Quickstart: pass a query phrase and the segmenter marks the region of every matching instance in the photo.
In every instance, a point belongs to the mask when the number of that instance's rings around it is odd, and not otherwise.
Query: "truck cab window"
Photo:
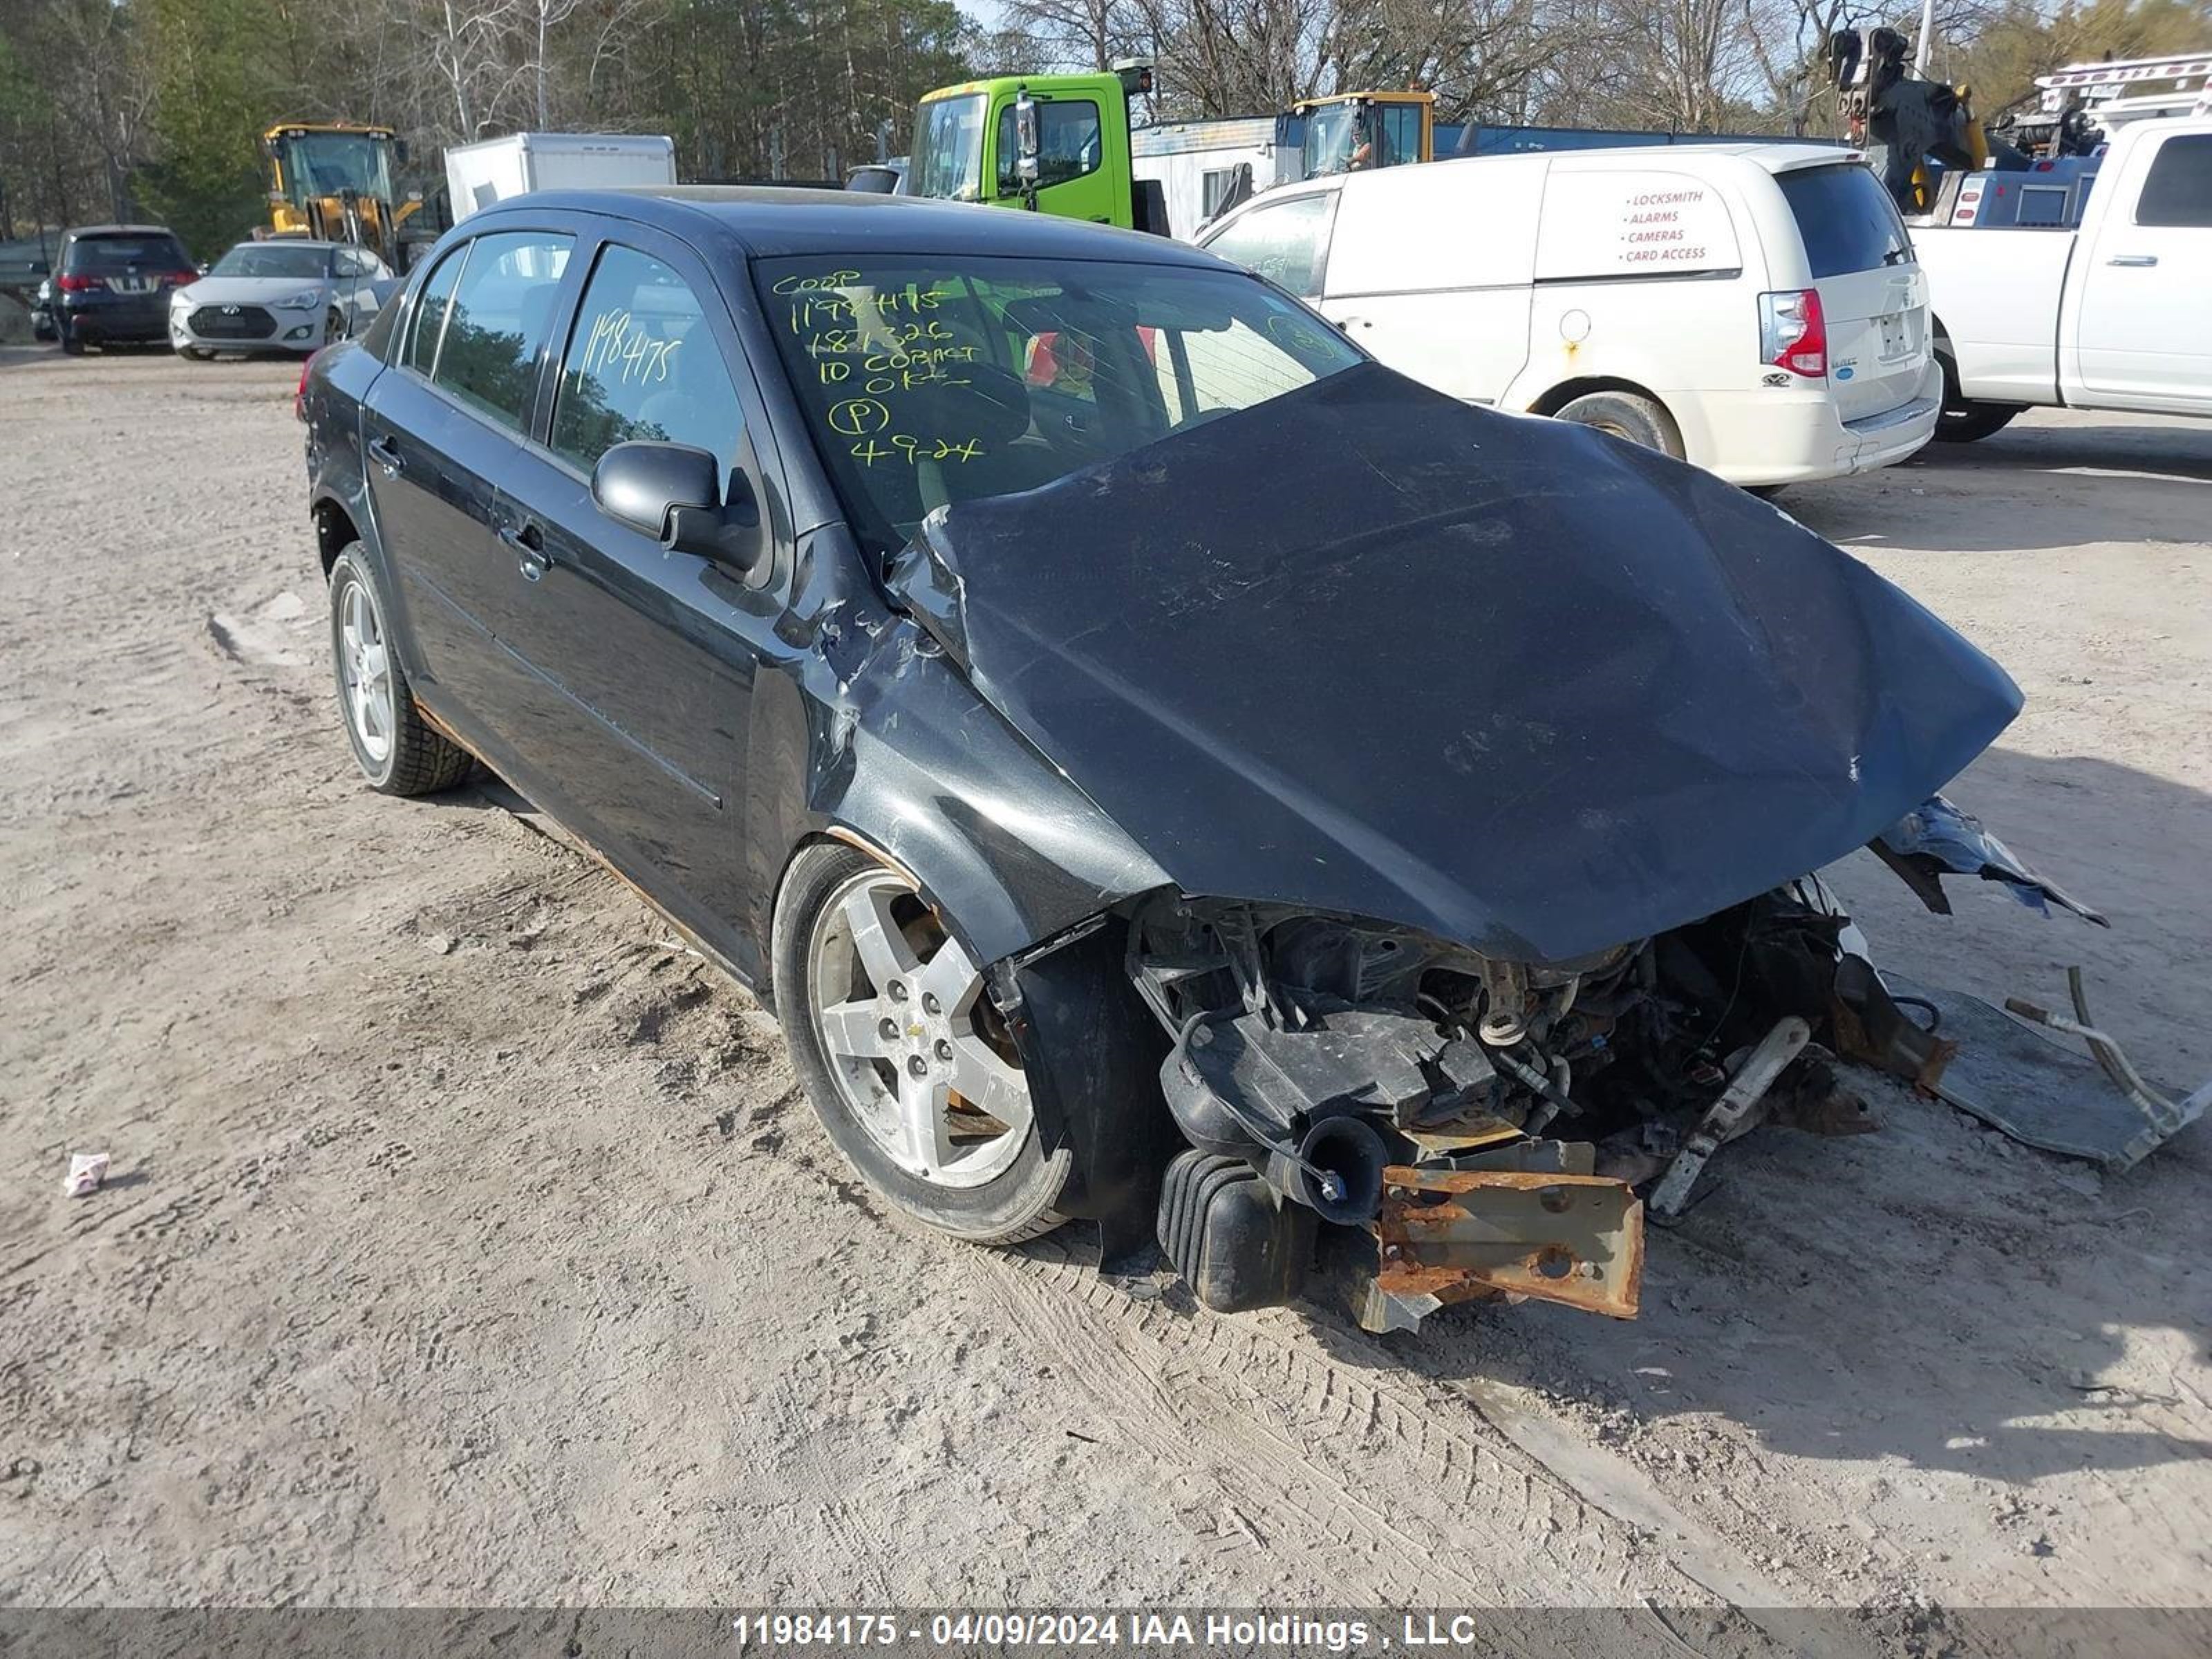
[[[1085,99],[1057,99],[1038,102],[1040,188],[1064,183],[1096,171],[1101,164],[1101,122],[1098,105]],[[1018,152],[1014,108],[1011,103],[1000,112],[998,131],[998,193],[1001,196],[1018,195],[1023,185],[1016,170]]]
[[[2154,156],[2137,206],[2135,223],[2146,227],[2212,228],[2212,133],[2166,137]]]

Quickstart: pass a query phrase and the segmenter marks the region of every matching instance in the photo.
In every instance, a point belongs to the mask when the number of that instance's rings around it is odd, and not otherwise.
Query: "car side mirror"
[[[632,441],[614,445],[601,456],[594,470],[591,489],[596,504],[610,518],[658,541],[667,550],[706,558],[744,574],[759,565],[765,550],[760,512],[749,480],[741,471],[732,474],[731,499],[723,501],[721,465],[712,453],[695,447],[660,441]]]

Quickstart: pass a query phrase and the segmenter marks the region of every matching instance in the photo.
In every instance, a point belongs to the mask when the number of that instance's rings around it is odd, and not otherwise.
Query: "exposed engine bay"
[[[1950,1051],[1887,993],[1854,927],[1819,879],[1809,876],[1694,923],[1565,963],[1501,961],[1401,927],[1261,904],[1156,895],[1130,919],[1127,968],[1133,981],[1173,1042],[1160,1079],[1189,1149],[1170,1167],[1160,1210],[1160,1244],[1206,1306],[1229,1312],[1294,1300],[1363,1233],[1342,1284],[1362,1323],[1376,1330],[1407,1327],[1438,1306],[1484,1295],[1525,1295],[1625,1318],[1638,1311],[1645,1211],[1669,1221],[1696,1202],[1701,1174],[1720,1146],[1765,1121],[1823,1135],[1864,1133],[1879,1126],[1839,1073],[1838,1058],[1859,1060],[1929,1087]],[[2074,908],[2006,857],[2007,868],[1977,871]]]

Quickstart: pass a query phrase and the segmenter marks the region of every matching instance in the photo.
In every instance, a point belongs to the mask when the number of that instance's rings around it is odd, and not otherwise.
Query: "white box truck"
[[[532,191],[676,184],[673,140],[665,136],[525,132],[450,148],[444,153],[453,216],[456,223],[478,210]]]

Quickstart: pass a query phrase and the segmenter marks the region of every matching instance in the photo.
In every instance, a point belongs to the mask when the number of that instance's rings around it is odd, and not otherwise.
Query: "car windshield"
[[[907,177],[908,194],[953,200],[975,201],[979,198],[982,177],[982,142],[987,97],[978,93],[923,102],[918,112]]]
[[[170,236],[102,235],[80,238],[71,245],[66,263],[72,272],[124,272],[131,269],[158,266],[168,270],[185,269],[190,264],[180,244]]]
[[[228,277],[270,277],[292,279],[319,278],[328,273],[331,252],[328,248],[285,246],[265,243],[248,243],[232,247],[210,270],[210,276]]]
[[[842,494],[855,534],[878,553],[902,547],[926,513],[946,503],[1030,489],[1203,422],[1263,403],[1364,360],[1313,313],[1244,274],[1182,265],[960,256],[956,258],[775,258],[756,263],[757,281],[812,437]]]

